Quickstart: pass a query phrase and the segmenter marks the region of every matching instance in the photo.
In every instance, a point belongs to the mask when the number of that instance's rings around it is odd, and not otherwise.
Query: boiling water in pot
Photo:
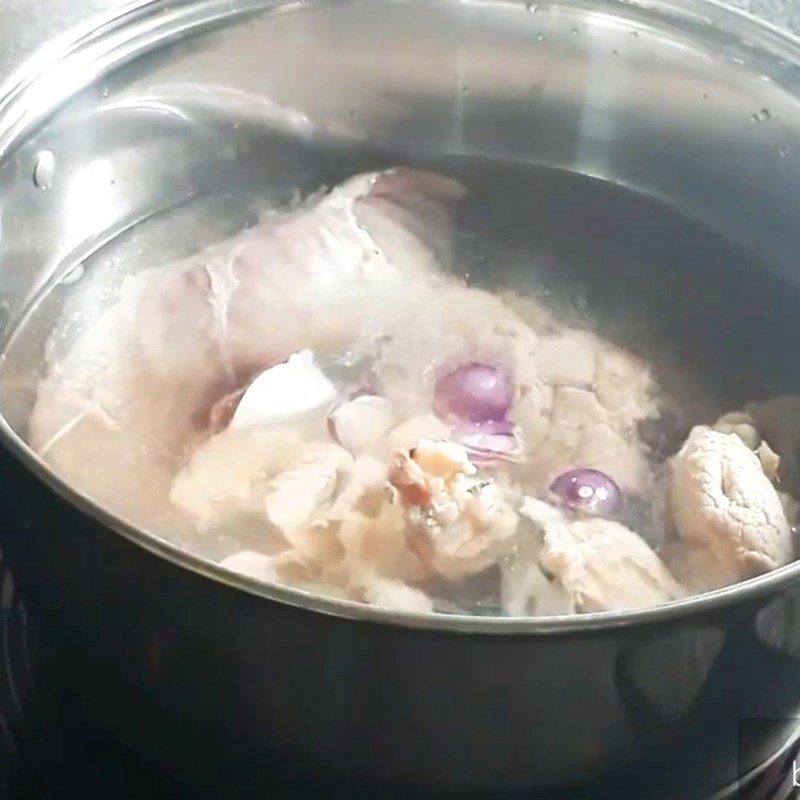
[[[3,357],[3,393],[17,398],[16,427],[62,478],[108,509],[189,551],[260,580],[406,611],[548,616],[651,606],[762,574],[791,561],[797,458],[794,394],[798,380],[791,346],[799,329],[794,291],[711,231],[632,191],[569,173],[486,159],[445,158],[423,164],[301,143],[262,126],[183,106],[185,117],[202,120],[193,158],[203,162],[204,185],[169,184],[163,211],[116,226],[102,247],[68,258],[34,299]],[[92,161],[86,191],[116,181],[112,161]],[[169,141],[160,116],[155,115],[153,142]],[[149,166],[154,172],[171,157],[166,150]]]

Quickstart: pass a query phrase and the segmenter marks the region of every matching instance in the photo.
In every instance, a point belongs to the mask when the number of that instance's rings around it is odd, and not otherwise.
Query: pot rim
[[[800,580],[800,560],[761,576],[711,592],[649,608],[620,612],[602,612],[544,618],[518,617],[492,617],[395,611],[352,601],[326,597],[285,585],[267,584],[229,570],[121,520],[68,485],[42,459],[33,452],[0,413],[0,443],[42,483],[83,514],[149,552],[181,568],[226,587],[299,609],[346,619],[453,634],[528,635],[586,634],[617,628],[673,622],[747,602],[760,602]],[[208,27],[218,20],[261,10],[283,11],[288,7],[310,4],[302,0],[243,0],[235,7],[227,0],[177,0],[165,14],[160,0],[133,0],[117,10],[93,17],[42,46],[0,85],[0,161],[32,129],[62,104],[125,58],[140,54],[161,42],[165,25],[170,24],[170,35]],[[774,57],[800,66],[800,37],[716,0],[653,0],[646,5],[636,0],[587,0],[594,7],[640,9],[650,14],[677,16],[693,24],[714,28],[762,47]],[[66,62],[75,65],[76,82],[47,97],[48,104],[34,113],[26,108],[27,94]],[[556,0],[555,4],[582,5],[586,0]],[[338,0],[313,0],[327,5]],[[499,4],[508,0],[480,0]],[[429,0],[440,4],[454,0]]]

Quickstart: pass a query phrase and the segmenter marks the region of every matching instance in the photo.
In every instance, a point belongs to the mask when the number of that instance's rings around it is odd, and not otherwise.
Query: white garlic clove
[[[232,429],[269,426],[331,406],[336,402],[338,395],[336,387],[317,366],[312,351],[305,350],[293,355],[285,362],[270,368],[259,374],[246,389],[237,406],[230,423]]]
[[[363,453],[379,445],[390,431],[394,423],[394,415],[392,403],[387,399],[373,394],[363,394],[339,405],[331,413],[328,418],[329,430],[336,441],[352,453]]]

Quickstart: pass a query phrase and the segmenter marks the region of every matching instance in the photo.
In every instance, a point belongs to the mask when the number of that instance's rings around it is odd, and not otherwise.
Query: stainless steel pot
[[[663,201],[759,256],[765,273],[796,287],[800,191],[800,41],[704,0],[505,2],[501,0],[354,0],[307,2],[264,0],[137,3],[46,47],[7,82],[0,93],[0,307],[6,343],[42,295],[51,315],[59,311],[58,283],[75,279],[88,258],[138,230],[138,223],[168,208],[166,227],[136,245],[147,258],[157,242],[160,261],[247,222],[247,207],[225,194],[225,187],[266,187],[277,198],[327,177],[321,149],[348,163],[389,152],[397,160],[476,155],[567,170],[621,185]],[[485,790],[568,788],[614,778],[652,797],[662,785],[684,797],[709,797],[758,765],[794,733],[800,696],[800,568],[797,564],[737,587],[653,610],[545,621],[400,615],[248,582],[119,522],[65,486],[32,456],[20,439],[31,391],[25,381],[6,380],[1,387],[4,496],[9,553],[30,596],[63,690],[91,717],[150,762],[210,796],[261,796],[273,786],[275,766],[411,786]],[[47,325],[37,325],[5,374],[23,376],[39,359]],[[755,741],[741,721],[762,718]],[[199,95],[188,83],[217,88]]]

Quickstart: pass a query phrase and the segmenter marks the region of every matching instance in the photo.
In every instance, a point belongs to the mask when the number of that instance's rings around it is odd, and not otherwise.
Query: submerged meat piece
[[[542,573],[546,575],[566,593],[572,607],[578,612],[595,612],[634,609],[657,605],[682,596],[683,591],[656,553],[635,533],[617,522],[600,518],[586,518],[574,517],[538,500],[526,498],[520,511],[534,526],[541,538],[538,560]],[[541,582],[535,574],[531,592],[540,591]]]
[[[363,394],[339,405],[328,416],[328,427],[333,438],[349,451],[355,453],[364,453],[380,447],[394,422],[394,414],[392,403],[385,398],[370,394]]]
[[[381,576],[400,581],[420,581],[426,576],[427,570],[416,555],[408,548],[405,533],[406,525],[402,507],[386,492],[385,479],[379,493],[369,494],[369,490],[360,497],[340,519],[330,518],[332,524],[338,524],[338,537],[344,549],[349,583],[352,588],[364,588]]]
[[[570,596],[578,612],[626,610],[653,606],[681,597],[683,592],[660,559],[638,535],[619,523],[598,518],[571,521],[568,525],[554,526],[546,531],[544,545],[540,558],[543,569],[556,577]]]
[[[779,455],[773,451],[768,442],[762,438],[755,420],[749,415],[743,412],[734,412],[725,415],[713,426],[716,431],[737,435],[747,447],[756,453],[767,477],[772,481],[777,480],[781,461]]]
[[[432,600],[421,590],[400,581],[384,578],[374,578],[364,589],[364,600],[370,604],[399,611],[419,613],[431,613],[434,609]]]
[[[401,452],[396,454],[390,468],[389,475],[390,482],[398,491],[403,501],[410,507],[430,507],[436,502],[441,507],[444,503],[456,514],[454,493],[461,487],[463,477],[475,475],[476,469],[470,461],[466,452],[461,446],[447,441],[436,442],[423,439],[407,453]]]
[[[547,409],[549,415],[534,422],[540,431],[539,446],[529,445],[536,457],[531,460],[530,474],[539,486],[572,467],[577,466],[599,470],[609,475],[620,487],[633,493],[643,493],[650,488],[650,470],[642,443],[637,434],[637,424],[650,413],[650,407],[637,406],[618,412],[611,412],[600,403],[593,389],[568,386],[554,387],[552,402]],[[527,440],[530,435],[523,424]]]
[[[754,420],[750,415],[743,412],[731,412],[723,416],[714,424],[713,429],[721,433],[728,434],[736,434],[749,449],[756,451],[763,441]]]
[[[307,207],[285,216],[271,215],[255,228],[180,263],[127,278],[116,301],[76,341],[66,356],[51,362],[29,421],[29,443],[64,479],[112,511],[139,524],[171,527],[169,493],[172,477],[211,429],[225,425],[240,386],[255,374],[306,348],[322,354],[342,352],[362,331],[375,329],[378,312],[389,316],[417,300],[404,290],[408,282],[433,274],[446,254],[450,235],[447,206],[464,193],[462,187],[448,179],[415,170],[399,169],[355,177]]]
[[[269,555],[256,551],[244,550],[227,557],[220,562],[220,566],[230,570],[266,583],[302,582],[307,577],[305,568],[293,553],[283,553],[276,555]]]
[[[329,560],[337,551],[337,546],[325,532],[317,528],[315,524],[320,521],[331,506],[340,488],[349,476],[353,465],[353,458],[347,451],[335,444],[313,442],[298,448],[299,456],[295,463],[272,479],[266,488],[264,504],[267,520],[280,531],[286,540],[304,559],[317,560]]]
[[[751,419],[759,437],[763,438],[780,458],[779,475],[782,487],[795,493],[800,492],[800,396],[792,395],[778,397],[765,401],[750,403],[745,409],[745,414]]]
[[[263,522],[264,514],[264,500],[271,480],[296,462],[302,444],[299,434],[290,428],[265,429],[254,428],[241,430],[228,429],[214,436],[196,450],[188,464],[175,476],[170,493],[170,501],[187,516],[201,532],[224,525],[241,525],[245,517],[254,516]]]
[[[766,475],[758,457],[738,436],[699,426],[693,430],[683,448],[671,461],[671,505],[676,535],[667,548],[669,562],[688,586],[697,591],[722,587],[768,571],[788,563],[793,556],[791,529],[778,493]]]
[[[527,523],[523,521],[522,528],[513,552],[501,560],[501,584],[500,589],[501,605],[504,613],[509,616],[554,616],[577,613],[573,598],[556,577],[546,574],[539,560],[542,548],[542,530],[539,523],[533,531],[527,530]],[[524,505],[522,512],[524,518]]]
[[[65,359],[52,364],[48,375],[38,386],[36,402],[29,421],[29,441],[32,447],[67,483],[136,525],[181,529],[181,520],[170,513],[169,493],[172,476],[179,466],[184,448],[191,446],[194,433],[186,418],[188,405],[203,403],[205,387],[187,386],[180,392],[169,382],[153,375],[136,355],[136,322],[130,308],[120,307],[108,311],[75,344]]]
[[[511,434],[490,443],[505,445],[511,459],[523,462],[512,474],[531,492],[543,494],[558,475],[576,466],[594,468],[607,473],[626,493],[646,494],[653,479],[648,447],[639,436],[640,422],[659,413],[655,383],[647,364],[590,332],[571,329],[559,322],[537,302],[510,294],[499,295],[443,280],[417,298],[425,312],[415,324],[395,329],[380,358],[381,391],[394,402],[399,418],[423,417],[436,407],[441,375],[460,375],[458,366],[489,365],[508,377],[511,403],[506,419],[495,421],[512,425]],[[451,429],[440,436],[472,445],[474,437],[464,438],[463,424],[446,420]]]
[[[198,449],[186,467],[174,479],[171,494],[172,502],[194,521],[200,531],[225,527],[239,531],[244,527],[261,531],[262,542],[277,541],[276,534],[305,561],[328,560],[336,556],[338,548],[328,535],[322,535],[315,526],[323,520],[353,472],[353,457],[338,445],[326,442],[303,442],[292,428],[261,429],[257,428],[239,430],[230,428],[211,439]]]
[[[333,502],[320,504],[314,517],[305,528],[297,528],[295,534],[286,537],[293,547],[289,552],[300,558],[306,567],[307,578],[319,585],[331,585],[351,598],[401,611],[428,612],[432,604],[423,591],[409,584],[422,580],[428,571],[408,546],[406,539],[406,523],[403,510],[392,493],[386,479],[386,465],[369,456],[361,456],[353,462],[346,475],[341,475]]]
[[[517,528],[518,516],[509,503],[506,493],[493,480],[480,478],[462,446],[453,443],[422,440],[409,453],[401,452],[396,455],[389,471],[389,480],[397,491],[406,509],[406,535],[409,547],[432,572],[452,581],[458,581],[483,571],[493,564],[511,547]]]
[[[227,431],[214,438],[196,454],[186,471],[177,477],[173,493],[177,502],[182,502],[186,511],[197,515],[211,507],[217,511],[214,521],[241,532],[243,519],[251,521],[248,542],[268,552],[244,551],[223,561],[222,566],[270,582],[288,583],[330,595],[358,599],[399,610],[430,611],[430,600],[410,583],[423,579],[428,571],[407,545],[404,511],[388,489],[385,464],[367,455],[355,459],[337,444],[295,441],[291,456],[271,457],[269,442],[275,431]],[[237,446],[244,451],[239,453],[240,484],[220,473],[213,481],[215,457],[222,448],[234,450]],[[229,459],[216,461],[221,470],[233,466]],[[252,457],[251,480],[247,481],[246,459]]]
[[[519,459],[525,463],[514,473],[530,490],[543,494],[558,475],[577,466],[597,469],[609,474],[624,491],[644,494],[650,486],[652,472],[647,456],[648,448],[639,435],[639,423],[657,413],[656,385],[646,363],[590,332],[571,329],[558,322],[535,301],[507,294],[502,297],[472,288],[450,285],[440,288],[446,331],[440,361],[444,366],[460,363],[493,364],[512,378],[515,390],[508,417],[518,428],[525,448]]]
[[[409,450],[415,446],[419,441],[425,439],[435,441],[447,440],[451,428],[432,413],[423,413],[409,418],[392,429],[387,436],[386,444],[389,452],[393,454],[398,451]]]
[[[285,584],[311,592],[339,599],[348,599],[348,592],[334,582],[327,582],[318,578],[312,569],[300,559],[294,551],[287,551],[274,555],[267,555],[258,551],[242,550],[220,561],[222,567],[267,584]]]
[[[396,302],[398,289],[405,279],[424,276],[439,266],[437,258],[448,235],[444,204],[461,196],[464,191],[454,181],[421,172],[401,169],[353,177],[308,208],[287,216],[272,218],[235,239],[180,266],[169,267],[156,282],[147,275],[140,305],[143,348],[157,370],[180,369],[184,374],[212,368],[221,374],[237,375],[242,370],[274,364],[304,348],[320,353],[340,353],[358,334],[378,297]],[[443,224],[443,231],[435,230],[435,223]]]

